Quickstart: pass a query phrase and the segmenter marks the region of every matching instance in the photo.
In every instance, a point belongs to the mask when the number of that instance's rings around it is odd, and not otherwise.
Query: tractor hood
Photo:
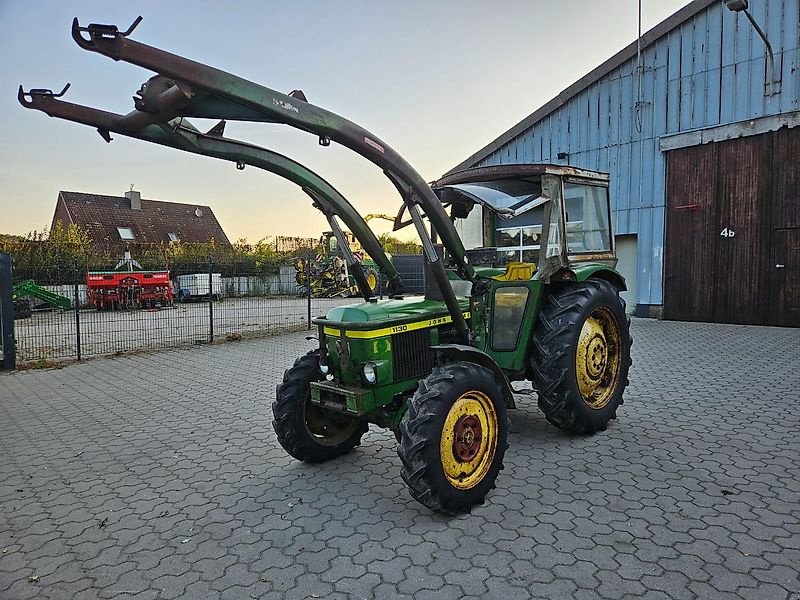
[[[393,325],[399,325],[426,320],[437,320],[448,315],[448,311],[444,302],[428,300],[420,297],[394,299],[337,307],[330,309],[324,318],[315,319],[313,323],[329,326],[335,325],[349,329],[369,330],[380,326]],[[468,311],[468,299],[459,297],[459,304],[463,312]],[[438,321],[442,323],[447,321]]]

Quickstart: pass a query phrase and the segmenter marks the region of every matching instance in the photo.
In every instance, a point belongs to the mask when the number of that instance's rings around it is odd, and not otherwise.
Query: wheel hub
[[[578,387],[585,401],[591,408],[598,409],[604,407],[610,399],[616,386],[619,369],[619,349],[621,345],[618,326],[614,317],[604,307],[592,313],[582,326],[576,349],[576,371]]]
[[[594,380],[598,380],[604,371],[607,361],[607,347],[605,338],[602,333],[589,341],[586,359],[586,368],[588,375]]]
[[[468,462],[474,458],[479,450],[482,438],[482,430],[480,421],[476,415],[464,415],[457,421],[454,429],[455,437],[453,444],[453,451],[455,458],[461,462]]]

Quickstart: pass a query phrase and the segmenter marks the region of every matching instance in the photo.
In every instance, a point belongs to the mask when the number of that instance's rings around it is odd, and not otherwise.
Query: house
[[[680,320],[794,326],[800,326],[800,111],[800,3],[779,0],[694,0],[580,79],[503,134],[452,169],[447,174],[475,166],[520,163],[549,163],[570,165],[609,173],[619,268],[628,281],[627,302],[641,316],[658,316]],[[458,223],[473,248],[483,243],[479,214],[477,223]]]
[[[131,243],[156,244],[173,242],[192,243],[206,243],[212,240],[219,246],[230,247],[230,242],[209,206],[143,199],[140,192],[131,190],[120,197],[78,192],[60,191],[58,197],[51,228],[60,221],[64,226],[75,224],[87,231],[95,247],[104,249],[117,247],[122,248]]]

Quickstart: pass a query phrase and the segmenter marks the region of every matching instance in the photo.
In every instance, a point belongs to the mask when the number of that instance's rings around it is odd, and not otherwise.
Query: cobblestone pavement
[[[20,372],[0,377],[0,598],[392,598],[749,598],[758,599],[800,598],[800,363],[798,330],[636,320],[633,324],[635,361],[625,405],[607,431],[590,438],[564,435],[547,424],[530,395],[521,394],[512,417],[511,446],[495,492],[471,514],[449,519],[429,512],[410,498],[402,483],[392,434],[372,430],[356,452],[326,465],[304,465],[287,457],[271,430],[269,404],[282,369],[314,344],[299,334],[192,349],[94,360],[59,370]]]

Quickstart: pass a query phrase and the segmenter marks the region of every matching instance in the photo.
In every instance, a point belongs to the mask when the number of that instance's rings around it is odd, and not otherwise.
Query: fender
[[[591,278],[598,279],[602,279],[610,282],[621,291],[627,291],[627,286],[624,276],[615,269],[606,264],[598,263],[587,263],[583,264],[575,264],[571,266],[571,272],[574,276],[576,281],[583,282]]]
[[[502,370],[490,355],[476,348],[469,346],[457,344],[441,344],[430,347],[436,352],[438,364],[449,360],[471,362],[482,366],[492,371],[499,379],[503,388],[504,397],[506,402],[506,406],[510,409],[516,408],[512,387]]]

